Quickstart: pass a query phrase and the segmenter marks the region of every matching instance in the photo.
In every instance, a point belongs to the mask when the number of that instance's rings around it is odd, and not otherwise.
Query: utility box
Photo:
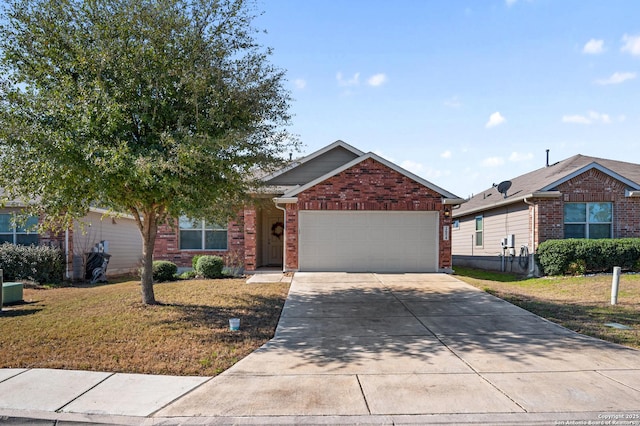
[[[2,285],[2,298],[3,304],[8,304],[20,302],[23,300],[23,284],[20,282],[3,282]]]
[[[513,234],[511,234],[506,237],[506,247],[511,248],[515,248],[515,235]]]

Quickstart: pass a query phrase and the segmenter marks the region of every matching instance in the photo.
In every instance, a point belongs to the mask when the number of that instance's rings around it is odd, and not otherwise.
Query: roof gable
[[[592,169],[596,169],[623,183],[631,190],[640,190],[640,164],[631,163],[588,156],[578,154],[556,163],[510,179],[512,184],[505,197],[500,194],[495,187],[491,187],[473,196],[459,209],[454,211],[454,218],[464,215],[487,210],[512,203],[521,202],[526,198],[546,196],[560,196],[559,192],[555,191],[557,186]]]
[[[342,141],[339,140],[311,154],[293,162],[284,168],[270,175],[263,178],[265,184],[271,186],[290,186],[303,185],[345,164],[362,155],[363,152]]]
[[[377,155],[373,153],[366,153],[318,178],[304,185],[292,189],[284,194],[282,198],[294,197],[304,191],[362,162],[368,159],[372,159],[380,163],[402,175],[424,186],[441,195],[445,198],[462,201],[455,195],[412,173]]]

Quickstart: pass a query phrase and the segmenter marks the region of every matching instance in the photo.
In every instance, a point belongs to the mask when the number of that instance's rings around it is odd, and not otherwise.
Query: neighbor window
[[[222,226],[202,220],[193,220],[182,216],[179,221],[180,231],[180,250],[227,250],[227,228]]]
[[[15,224],[16,221],[20,221],[11,213],[0,214],[0,243],[8,242],[14,244],[25,245],[38,244],[38,234],[37,229],[38,221],[38,217],[34,216],[27,218],[26,223]]]
[[[612,238],[612,203],[606,202],[600,202],[596,203],[564,203],[564,238],[586,238],[591,239]]]
[[[475,246],[483,246],[483,216],[477,216],[475,219]]]

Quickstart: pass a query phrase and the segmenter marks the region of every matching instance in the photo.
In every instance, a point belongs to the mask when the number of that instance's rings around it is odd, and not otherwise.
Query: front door
[[[281,216],[269,216],[266,222],[267,228],[267,246],[266,261],[267,265],[283,265],[283,260],[284,224]]]

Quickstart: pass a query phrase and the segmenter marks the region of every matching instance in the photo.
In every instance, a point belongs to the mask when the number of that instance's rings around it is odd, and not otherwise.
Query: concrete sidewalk
[[[296,273],[274,339],[216,378],[152,376],[52,370],[0,370],[0,416],[124,424],[470,424],[557,424],[562,421],[580,421],[604,424],[611,420],[640,423],[640,351],[578,335],[467,285],[450,276],[439,274],[393,274]]]

